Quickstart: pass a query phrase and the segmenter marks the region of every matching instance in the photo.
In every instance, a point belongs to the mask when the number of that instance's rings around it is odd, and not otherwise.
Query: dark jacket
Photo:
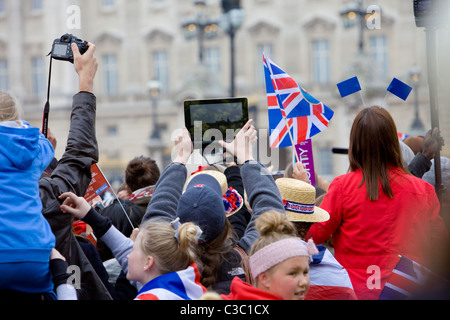
[[[56,248],[66,259],[69,266],[79,266],[80,274],[76,274],[76,267],[73,279],[78,290],[79,300],[112,300],[111,296],[105,287],[79,245],[72,231],[73,217],[69,214],[64,213],[60,210],[61,200],[57,198],[64,192],[70,191],[83,197],[91,180],[91,166],[98,161],[98,148],[95,129],[96,107],[96,98],[92,93],[80,92],[73,97],[73,101],[70,126],[66,149],[50,177],[44,177],[40,179],[39,184],[40,197],[43,205],[43,214],[49,223],[56,238]],[[77,279],[81,283],[76,283]]]

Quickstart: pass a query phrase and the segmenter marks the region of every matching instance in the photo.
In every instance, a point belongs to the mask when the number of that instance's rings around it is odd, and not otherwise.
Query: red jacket
[[[358,299],[377,299],[400,254],[425,265],[433,259],[431,253],[440,244],[446,243],[447,232],[443,221],[439,214],[440,205],[433,186],[423,180],[404,173],[399,169],[392,169],[390,173],[390,183],[394,196],[392,200],[383,193],[380,185],[379,200],[371,201],[367,198],[365,184],[358,188],[362,180],[362,172],[358,170],[335,178],[330,185],[328,192],[324,198],[321,207],[330,213],[330,219],[325,222],[314,224],[310,230],[310,234],[316,244],[322,243],[332,235],[336,258],[348,272]]]
[[[225,300],[282,300],[281,298],[273,294],[263,290],[257,288],[248,283],[243,281],[237,276],[233,278],[230,288],[230,294],[226,295],[220,295]]]

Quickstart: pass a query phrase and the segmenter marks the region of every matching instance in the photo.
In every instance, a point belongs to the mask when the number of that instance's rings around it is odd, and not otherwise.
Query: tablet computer
[[[184,101],[184,105],[185,125],[189,132],[195,149],[200,149],[204,150],[208,145],[214,145],[214,141],[223,140],[227,142],[231,142],[237,133],[245,124],[248,120],[248,102],[247,98],[240,97],[238,98],[218,98],[212,99],[190,100]]]

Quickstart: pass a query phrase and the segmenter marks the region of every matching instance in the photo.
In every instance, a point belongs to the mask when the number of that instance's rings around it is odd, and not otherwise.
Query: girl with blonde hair
[[[256,219],[255,225],[261,236],[253,242],[250,252],[250,268],[254,281],[253,286],[235,277],[232,282],[230,295],[220,295],[224,300],[303,300],[309,288],[310,281],[309,276],[309,258],[318,251],[311,240],[306,245],[297,236],[295,226],[288,219],[285,214],[272,210],[264,213]]]
[[[164,221],[154,221],[144,222],[139,228],[138,234],[134,242],[116,229],[108,218],[102,216],[91,207],[84,198],[77,196],[70,192],[61,194],[60,199],[65,199],[60,209],[82,220],[92,227],[97,238],[101,239],[111,250],[126,274],[127,279],[140,291],[134,300],[188,300],[200,298],[207,290],[200,284],[200,275],[196,263],[195,247],[202,232],[197,226],[190,222],[181,224],[178,219],[168,223]]]

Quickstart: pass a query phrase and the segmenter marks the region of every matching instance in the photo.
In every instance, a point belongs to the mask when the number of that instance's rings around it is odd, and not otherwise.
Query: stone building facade
[[[219,27],[199,45],[197,37],[187,37],[183,23],[195,17],[194,0],[0,0],[0,89],[10,90],[22,104],[28,121],[39,128],[42,121],[42,112],[46,97],[49,60],[48,54],[54,39],[67,32],[96,44],[99,67],[95,82],[98,107],[96,128],[100,151],[100,165],[107,176],[116,186],[121,182],[126,164],[135,156],[144,155],[154,157],[162,168],[170,162],[174,132],[184,125],[183,100],[230,96],[230,36]],[[333,147],[348,148],[348,138],[352,120],[362,105],[360,94],[340,98],[335,84],[357,74],[363,90],[362,94],[366,105],[383,104],[392,114],[400,132],[410,134],[416,100],[425,131],[431,126],[427,77],[427,51],[425,29],[415,27],[412,1],[364,1],[362,9],[373,5],[380,10],[376,21],[346,28],[340,12],[351,2],[331,0],[240,0],[246,16],[235,35],[235,95],[249,98],[250,114],[260,132],[258,152],[265,159],[272,159],[276,170],[282,170],[291,159],[291,149],[267,150],[267,106],[262,65],[263,50],[304,88],[335,111],[328,130],[312,138],[316,171],[329,180],[349,169],[347,157],[330,152]],[[58,139],[57,157],[63,153],[67,136],[72,95],[77,91],[77,77],[70,62],[54,61],[52,71],[49,127]],[[438,30],[439,104],[442,134],[450,146],[450,114],[448,85],[450,78],[448,55],[450,43],[447,29]],[[388,94],[385,103],[386,89],[393,76],[413,86],[411,73],[415,68],[420,70],[419,82],[406,102]],[[210,19],[219,21],[222,12],[220,0],[207,0],[204,15]],[[150,86],[158,80],[159,92],[153,95]],[[441,153],[449,157],[450,151],[446,145]],[[361,29],[363,50],[358,47]],[[203,59],[200,63],[200,47]]]

